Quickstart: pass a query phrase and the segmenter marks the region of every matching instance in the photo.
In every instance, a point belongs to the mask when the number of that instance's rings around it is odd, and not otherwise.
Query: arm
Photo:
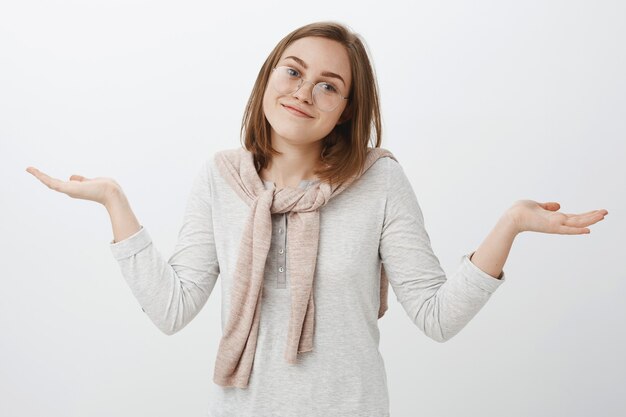
[[[174,251],[168,260],[164,259],[153,243],[146,228],[139,225],[125,197],[114,200],[106,206],[112,221],[115,238],[110,243],[110,248],[114,257],[118,262],[121,272],[144,311],[158,328],[167,335],[173,334],[185,327],[201,310],[213,289],[219,274],[219,270],[213,232],[211,204],[211,194],[207,164],[205,163],[195,179],[188,199],[183,222]]]
[[[518,200],[505,213],[499,220],[495,227],[470,259],[479,268],[489,274],[495,276],[501,271],[510,251],[514,238],[523,231],[532,231],[544,233],[563,234],[590,234],[589,226],[603,220],[608,213],[606,209],[594,210],[580,214],[570,214],[559,212],[560,204],[556,202],[550,202],[542,203],[531,200]]]
[[[491,276],[501,279],[502,269],[506,261],[514,240],[518,233],[516,229],[515,224],[510,215],[508,210],[499,220],[494,228],[469,259],[480,269]]]
[[[112,243],[119,242],[138,232],[141,226],[133,212],[125,195],[120,187],[115,187],[111,197],[104,205],[110,217],[114,236],[114,239]]]
[[[438,259],[432,250],[429,237],[424,225],[423,215],[412,187],[401,166],[394,160],[388,158],[387,199],[379,249],[381,260],[390,284],[398,300],[414,324],[433,340],[440,342],[445,342],[454,336],[472,319],[488,300],[493,292],[505,281],[505,273],[498,279],[479,268],[469,260],[469,255],[462,255],[459,268],[447,278],[441,267]]]

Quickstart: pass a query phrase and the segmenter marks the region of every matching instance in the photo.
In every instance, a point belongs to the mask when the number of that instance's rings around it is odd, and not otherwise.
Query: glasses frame
[[[337,108],[341,102],[339,102],[336,106],[329,110],[324,110],[319,107],[315,99],[315,95],[313,93],[319,84],[328,84],[327,82],[321,81],[317,83],[312,82],[303,78],[301,74],[296,78],[299,78],[299,82],[297,87],[294,91],[287,93],[283,94],[294,94],[303,86],[305,82],[313,85],[313,89],[311,95],[313,103],[320,111],[327,112],[331,112]],[[272,74],[279,68],[289,68],[294,70],[300,73],[298,70],[287,65],[280,65],[272,68]],[[344,97],[337,88],[337,94],[344,100],[348,100],[350,96]],[[276,90],[275,86],[273,85],[274,90],[282,94],[280,91]]]

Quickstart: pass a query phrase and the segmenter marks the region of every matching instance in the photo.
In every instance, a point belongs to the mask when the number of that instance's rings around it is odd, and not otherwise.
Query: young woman
[[[374,72],[360,37],[339,23],[321,22],[298,28],[279,42],[260,70],[241,124],[244,147],[217,152],[206,160],[195,179],[174,253],[167,261],[159,254],[146,229],[138,222],[120,185],[110,177],[89,179],[75,174],[67,182],[52,178],[30,166],[27,170],[53,190],[104,204],[110,215],[115,239],[109,244],[124,276],[147,316],[168,336],[182,329],[198,314],[210,295],[219,276],[222,281],[222,336],[215,365],[209,416],[389,416],[389,407],[385,367],[379,351],[378,319],[386,312],[388,283],[413,323],[431,339],[444,343],[460,331],[476,314],[505,279],[503,267],[516,234],[525,231],[565,234],[589,233],[588,226],[602,220],[609,212],[600,209],[577,215],[558,212],[559,203],[518,200],[504,213],[477,251],[463,255],[458,269],[447,278],[432,250],[420,207],[409,181],[394,154],[381,147],[380,109]]]

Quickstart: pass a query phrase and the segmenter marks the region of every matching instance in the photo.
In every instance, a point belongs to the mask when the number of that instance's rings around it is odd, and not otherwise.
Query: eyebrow
[[[320,74],[323,76],[335,78],[341,80],[344,85],[346,84],[343,78],[339,75],[335,73],[327,71],[325,71]],[[283,59],[288,59],[290,58],[297,62],[306,69],[308,69],[308,67],[306,63],[301,59],[295,56],[288,56]]]

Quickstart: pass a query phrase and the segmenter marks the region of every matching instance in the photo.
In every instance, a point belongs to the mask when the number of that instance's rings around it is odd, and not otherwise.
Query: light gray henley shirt
[[[393,292],[411,320],[425,335],[438,342],[447,341],[459,332],[477,313],[506,278],[503,271],[499,280],[481,270],[469,260],[471,253],[463,255],[456,271],[447,278],[432,249],[415,193],[400,164],[390,158],[380,158],[356,181],[320,209],[320,240],[314,280],[315,319],[314,350],[298,355],[298,363],[290,366],[283,358],[290,312],[290,284],[286,250],[287,214],[272,214],[273,224],[271,246],[267,259],[262,298],[262,310],[254,362],[248,388],[223,387],[211,382],[208,417],[389,417],[389,402],[385,365],[379,350],[378,316],[380,293],[380,267],[382,261]],[[203,308],[219,276],[221,280],[221,325],[223,331],[230,312],[230,289],[244,224],[250,209],[220,175],[211,156],[203,164],[193,183],[174,252],[166,261],[153,243],[146,227],[120,242],[110,241],[110,249],[135,297],[154,325],[168,336],[185,327]],[[303,180],[298,187],[314,187],[318,181]],[[266,190],[274,185],[264,181]]]

